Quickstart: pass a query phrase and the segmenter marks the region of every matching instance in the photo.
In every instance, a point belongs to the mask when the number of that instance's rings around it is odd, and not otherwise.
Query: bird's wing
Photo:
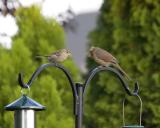
[[[50,56],[57,56],[57,57],[61,56],[61,52],[59,51],[55,51],[57,52],[53,52]]]
[[[95,52],[96,52],[95,55],[96,53],[96,57],[101,59],[106,62],[110,62],[117,63],[117,59],[108,52],[100,48],[97,48]]]

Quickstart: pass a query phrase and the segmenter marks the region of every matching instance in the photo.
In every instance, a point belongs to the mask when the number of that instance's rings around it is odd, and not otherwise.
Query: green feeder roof
[[[26,109],[30,109],[38,111],[44,110],[45,108],[46,107],[42,105],[30,98],[25,95],[22,95],[22,97],[13,102],[6,106],[5,105],[5,109],[10,111],[19,110]]]

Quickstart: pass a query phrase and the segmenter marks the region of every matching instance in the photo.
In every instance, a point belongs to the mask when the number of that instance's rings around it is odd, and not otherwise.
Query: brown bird
[[[61,49],[57,51],[52,53],[53,54],[47,55],[41,55],[43,56],[39,55],[41,56],[35,56],[38,58],[47,57],[48,61],[53,63],[56,62],[62,62],[68,58],[68,57],[72,56],[71,52],[69,50],[65,49]]]
[[[130,78],[124,71],[120,66],[118,63],[117,59],[111,54],[108,52],[98,47],[91,47],[89,51],[89,57],[93,58],[97,63],[103,66],[112,66],[116,68],[129,80],[131,80]]]

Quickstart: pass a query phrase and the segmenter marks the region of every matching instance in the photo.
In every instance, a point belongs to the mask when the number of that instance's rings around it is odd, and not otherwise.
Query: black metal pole
[[[74,107],[75,121],[75,128],[82,128],[83,116],[83,102],[87,88],[88,87],[90,82],[95,75],[99,72],[104,71],[109,71],[113,73],[119,78],[122,85],[127,93],[132,96],[133,95],[137,95],[139,90],[138,82],[135,82],[135,88],[133,92],[131,91],[130,90],[128,85],[125,81],[122,74],[115,69],[111,67],[109,67],[99,66],[95,68],[89,73],[87,78],[84,84],[76,83],[74,83],[70,74],[63,66],[57,63],[50,63],[48,64],[44,64],[39,67],[33,74],[27,84],[25,83],[24,83],[22,74],[20,72],[18,79],[19,83],[22,88],[26,88],[30,87],[35,79],[45,68],[50,67],[55,67],[61,69],[68,79],[69,80],[73,95],[74,100],[73,105],[74,103],[73,109]]]
[[[77,110],[77,114],[75,120],[75,128],[82,128],[83,114],[83,85],[79,83],[76,83],[76,88],[78,93],[78,97]]]

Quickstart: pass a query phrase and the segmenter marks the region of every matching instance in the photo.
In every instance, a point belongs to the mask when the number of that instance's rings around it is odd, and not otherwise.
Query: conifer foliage
[[[90,42],[89,46],[97,46],[105,49],[112,53],[118,60],[123,69],[134,79],[138,80],[140,85],[140,94],[142,98],[143,102],[143,110],[142,121],[143,125],[147,128],[158,128],[160,125],[160,108],[159,104],[160,92],[159,94],[160,86],[160,41],[159,43],[160,37],[160,3],[158,0],[152,1],[154,0],[105,0],[101,8],[96,27],[89,35]],[[102,73],[93,80],[92,85],[88,93],[89,97],[87,100],[87,105],[85,106],[87,111],[86,116],[86,123],[87,127],[96,128],[109,128],[118,127],[122,126],[122,99],[124,96],[122,88],[119,84],[117,80],[110,74]],[[139,102],[134,98],[129,97],[127,101],[131,101],[126,106],[126,123],[131,124],[138,124],[139,108]],[[93,61],[88,59],[88,67],[93,67],[96,65]],[[130,83],[130,87],[133,91],[133,84]]]
[[[44,58],[43,60],[39,60],[34,56],[39,55],[45,55],[57,50],[65,47],[64,42],[64,32],[61,26],[53,19],[46,18],[42,16],[40,12],[40,7],[32,6],[27,8],[20,8],[16,13],[16,19],[19,30],[17,34],[13,39],[12,45],[11,49],[6,49],[1,46],[0,49],[0,96],[0,128],[11,128],[15,126],[13,124],[14,120],[14,116],[13,112],[8,112],[4,110],[4,106],[12,102],[17,99],[21,96],[21,89],[17,81],[18,73],[21,72],[24,74],[24,81],[27,82],[31,76],[34,71],[41,65],[48,62]],[[37,112],[37,128],[73,128],[74,126],[72,106],[72,95],[70,86],[68,81],[62,71],[55,68],[50,67],[41,73],[38,77],[33,83],[31,87],[29,96],[43,105],[46,106],[46,110],[42,112]],[[70,71],[72,75],[74,80],[76,80],[77,69],[74,65],[73,61],[69,60],[62,64]]]

